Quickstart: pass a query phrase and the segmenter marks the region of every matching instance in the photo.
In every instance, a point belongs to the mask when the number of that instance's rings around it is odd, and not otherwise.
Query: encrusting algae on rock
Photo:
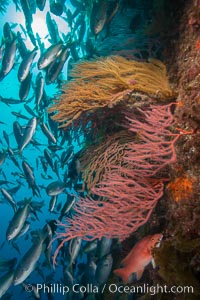
[[[174,201],[178,202],[182,200],[189,200],[190,196],[193,194],[193,190],[195,181],[195,179],[185,174],[183,174],[183,175],[177,178],[172,182],[169,183],[168,186],[169,191]]]
[[[60,127],[67,127],[74,120],[75,120],[81,116],[83,112],[90,112],[99,108],[106,107],[110,107],[111,108],[120,102],[123,102],[126,95],[134,91],[138,92],[138,91],[156,99],[163,100],[171,98],[173,94],[168,81],[165,65],[160,61],[155,59],[151,59],[147,62],[140,62],[128,59],[118,56],[112,56],[104,58],[100,58],[93,60],[80,62],[76,64],[70,74],[74,79],[63,85],[61,97],[52,105],[48,112],[56,112],[56,114],[51,117],[57,122],[62,123]]]

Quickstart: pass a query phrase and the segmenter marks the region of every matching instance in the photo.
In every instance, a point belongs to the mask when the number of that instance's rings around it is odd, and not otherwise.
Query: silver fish
[[[25,131],[21,139],[21,140],[20,144],[19,149],[20,154],[27,145],[28,145],[32,138],[35,132],[37,124],[37,120],[36,117],[33,117],[28,123],[26,127]]]
[[[60,42],[59,44],[53,45],[48,48],[40,57],[38,61],[38,69],[40,70],[46,68],[51,62],[55,60],[60,53],[61,53],[63,45]]]
[[[32,51],[27,53],[23,59],[19,67],[18,72],[18,80],[21,82],[25,80],[29,74],[32,63],[37,53],[37,50],[35,49]]]
[[[15,62],[16,48],[16,39],[15,39],[10,43],[6,44],[5,50],[2,61],[2,65],[0,73],[0,81],[11,71],[13,67]]]
[[[49,129],[47,125],[47,123],[46,125],[43,121],[41,124],[41,128],[43,132],[49,140],[50,142],[51,140],[51,142],[56,144],[57,142],[57,141],[53,134]]]
[[[40,195],[40,192],[35,182],[35,179],[33,171],[29,164],[25,161],[23,161],[22,164],[22,168],[23,168],[26,179],[29,186],[32,190],[33,191],[33,195],[37,195],[37,197],[39,193]]]
[[[17,212],[14,215],[11,221],[10,222],[6,232],[6,238],[7,240],[11,240],[15,238],[20,232],[21,231],[28,216],[30,211],[30,203],[28,202],[22,207],[18,208]]]
[[[5,198],[11,206],[13,208],[14,212],[15,214],[17,210],[16,204],[12,196],[6,189],[2,188],[1,187],[1,192]]]
[[[64,65],[68,58],[70,53],[68,48],[64,48],[66,49],[63,49],[57,60],[53,61],[49,66],[47,70],[45,80],[46,78],[46,83],[49,84],[53,83],[58,77],[62,70],[64,66]]]
[[[46,191],[49,196],[55,196],[60,194],[65,190],[68,185],[69,184],[60,181],[56,181],[51,183],[46,187]]]
[[[107,1],[101,1],[97,3],[95,3],[94,2],[93,7],[90,20],[91,22],[90,21],[91,26],[91,30],[95,35],[99,34],[102,30],[106,22],[107,16]]]
[[[26,279],[32,272],[35,268],[36,264],[40,257],[43,250],[43,245],[44,241],[46,238],[46,234],[44,234],[43,232],[39,234],[39,238],[31,247],[25,254],[19,263],[16,269],[13,280],[13,284],[16,285],[17,285],[25,281]]]
[[[14,272],[12,271],[4,275],[0,278],[0,299],[3,296],[11,285],[13,280],[14,274]]]
[[[41,101],[44,91],[44,79],[41,72],[40,71],[37,75],[36,80],[35,97],[36,108],[37,107],[38,107]]]
[[[53,195],[55,196],[52,196],[51,200],[50,198],[49,207],[49,212],[53,212],[57,202],[57,195]]]
[[[111,254],[109,254],[105,256],[101,258],[101,259],[97,265],[96,271],[95,274],[95,278],[98,284],[101,285],[105,283],[107,281],[111,271],[113,262],[113,259]]]

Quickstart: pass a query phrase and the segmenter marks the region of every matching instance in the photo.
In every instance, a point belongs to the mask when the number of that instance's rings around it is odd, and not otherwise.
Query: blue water
[[[41,197],[33,196],[31,188],[30,190],[25,179],[19,179],[18,176],[14,176],[10,173],[15,172],[21,173],[7,155],[6,160],[0,169],[6,176],[6,180],[10,181],[12,184],[1,186],[7,189],[17,185],[17,178],[21,183],[21,188],[13,197],[16,203],[32,196],[32,201],[44,201],[44,205],[41,213],[38,213],[39,220],[32,220],[29,216],[30,227],[29,232],[24,236],[18,238],[16,242],[20,250],[19,254],[10,242],[6,241],[6,232],[9,222],[13,216],[13,211],[6,201],[4,201],[2,195],[0,195],[2,201],[0,212],[0,225],[1,231],[0,238],[1,252],[0,259],[9,259],[17,257],[18,262],[32,245],[30,231],[41,229],[45,225],[47,220],[58,218],[59,214],[53,214],[48,211],[50,198],[46,193],[45,189],[40,189]],[[38,125],[34,138],[43,145],[36,149],[33,145],[28,145],[23,152],[23,156],[28,163],[33,168],[36,184],[46,187],[52,181],[58,180],[56,174],[48,167],[47,174],[52,175],[52,180],[48,181],[43,179],[40,174],[44,172],[40,163],[37,169],[36,162],[38,156],[42,156],[44,150],[48,145],[48,140]],[[32,118],[23,107],[26,102],[21,104],[8,106],[0,101],[0,121],[6,123],[0,125],[0,150],[7,149],[7,145],[3,136],[3,130],[9,135],[10,147],[17,150],[17,144],[13,132],[12,126],[16,118],[11,112],[19,112],[25,115],[29,118]],[[25,28],[25,21],[23,12],[17,12],[14,4],[11,3],[7,9],[7,13],[1,15],[0,22],[0,41],[3,37],[3,26],[7,21],[10,25],[15,24],[13,31],[15,32],[20,31],[28,49],[31,50],[34,48],[29,39],[24,36],[19,25],[21,23]],[[0,93],[1,97],[19,99],[19,90],[20,84],[17,78],[17,72],[21,60],[18,53],[18,58],[13,69],[0,83]],[[47,34],[47,30],[45,22],[45,18],[46,12],[50,10],[47,2],[44,12],[38,10],[34,16],[33,29],[38,32],[46,48],[51,45],[45,37]],[[62,271],[58,265],[54,271],[52,267],[43,269],[41,263],[46,259],[42,253],[38,266],[42,273],[45,277],[55,271],[54,279],[56,283],[62,279]],[[12,299],[27,299],[31,294],[24,291],[21,285],[16,286],[11,286],[8,291],[8,297],[10,294]],[[33,76],[31,89],[28,98],[29,100],[34,94],[34,86],[35,78],[38,72],[36,63],[39,57],[39,50],[32,69]],[[48,97],[53,98],[59,91],[56,83],[44,87]],[[44,279],[35,270],[29,277],[27,282],[32,283],[44,283]],[[54,16],[59,27],[59,31],[67,33],[69,29],[66,23],[60,18]],[[66,151],[71,144],[74,148],[74,152],[78,151],[76,140],[69,144],[67,140],[63,146]],[[63,81],[67,79],[67,62],[63,68],[62,77]],[[61,194],[58,198],[58,203],[64,203],[66,199],[66,194]],[[21,126],[26,126],[28,121],[21,119],[17,119]],[[34,110],[34,98],[29,105]],[[52,296],[55,299],[61,299],[59,294]],[[17,157],[20,167],[22,159]],[[60,171],[61,178],[65,169]],[[47,295],[43,294],[42,298],[46,299]],[[1,271],[0,276],[6,273]],[[4,180],[2,173],[0,179]],[[45,112],[46,119],[47,121],[47,112]],[[73,7],[69,7],[73,12]]]

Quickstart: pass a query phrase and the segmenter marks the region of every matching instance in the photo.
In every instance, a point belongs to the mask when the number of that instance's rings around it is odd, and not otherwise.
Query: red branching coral
[[[124,239],[148,221],[152,211],[163,194],[164,179],[158,179],[158,172],[171,162],[175,161],[176,157],[174,148],[174,144],[180,134],[173,133],[170,129],[174,124],[174,120],[170,110],[171,105],[164,106],[153,106],[143,111],[138,108],[138,113],[132,114],[128,113],[127,118],[129,122],[128,127],[130,131],[137,133],[138,136],[134,142],[130,142],[128,148],[125,152],[123,158],[125,162],[129,161],[132,164],[113,165],[113,161],[108,171],[105,173],[101,182],[91,189],[92,193],[100,197],[103,197],[103,201],[94,199],[89,197],[84,199],[82,198],[77,201],[75,208],[76,214],[71,218],[66,218],[66,224],[58,223],[65,228],[65,232],[57,233],[57,238],[63,239],[56,251],[54,257],[54,262],[59,251],[65,242],[76,237],[80,237],[85,240],[91,240],[105,236],[111,238],[117,238]]]
[[[137,133],[138,137],[138,142],[133,142],[129,143],[129,149],[126,150],[124,157],[125,161],[132,162],[132,167],[138,175],[143,176],[153,176],[156,174],[168,164],[174,162],[176,158],[176,155],[174,145],[180,134],[173,134],[170,129],[174,124],[174,120],[170,110],[171,108],[171,104],[163,106],[156,106],[152,105],[149,110],[145,111],[138,109],[141,114],[141,119],[137,115],[132,114],[131,117],[127,116],[129,122],[129,130],[132,132]]]

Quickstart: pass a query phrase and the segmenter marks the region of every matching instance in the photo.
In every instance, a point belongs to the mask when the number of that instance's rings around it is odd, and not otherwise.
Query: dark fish
[[[58,43],[58,44],[50,46],[44,53],[42,53],[38,61],[38,69],[40,70],[47,67],[51,62],[55,60],[60,53],[61,53],[63,45],[60,43]]]
[[[41,12],[42,11],[43,11],[44,8],[46,3],[46,0],[36,0],[37,6]]]
[[[52,158],[50,153],[46,148],[44,151],[44,156],[46,160],[50,166],[53,171],[53,166],[54,168]]]
[[[73,28],[74,33],[79,27],[80,25],[81,27],[81,25],[84,20],[84,14],[80,14],[76,20],[74,25]]]
[[[78,0],[70,0],[71,4],[75,7],[79,9],[79,11],[83,10],[84,9],[84,5],[85,5],[84,1],[79,2]]]
[[[64,8],[65,0],[50,0],[50,11],[57,16],[58,16],[62,15]]]
[[[106,22],[107,24],[111,22],[112,18],[113,19],[117,12],[119,8],[119,2],[117,1],[116,1],[112,3],[113,2],[109,3],[110,5],[110,6],[108,10],[108,16]]]
[[[102,238],[102,239],[98,241],[98,248],[97,255],[99,259],[106,255],[110,253],[111,246],[112,244],[112,240],[111,238],[103,237]]]
[[[56,174],[58,178],[59,179],[60,179],[59,170],[59,164],[58,160],[55,160],[54,163],[54,168],[53,169]]]
[[[15,138],[16,141],[19,148],[20,142],[21,144],[21,139],[23,135],[21,125],[17,122],[19,121],[15,121],[14,123],[13,121],[13,131]]]
[[[27,37],[27,33],[26,29],[21,25],[23,24],[19,24],[20,27],[25,37]]]
[[[69,262],[69,266],[73,266],[72,265],[75,261],[79,253],[81,247],[82,239],[80,237],[76,237],[78,238],[75,238],[71,240],[70,239],[69,250],[70,258]]]
[[[53,179],[53,177],[49,175],[46,175],[46,176],[43,174],[41,174],[41,177],[45,180],[49,180]]]
[[[10,147],[10,143],[8,133],[7,135],[6,131],[3,130],[3,135],[8,147]]]
[[[21,178],[25,178],[25,175],[21,173],[15,172],[11,172],[11,175],[16,176]],[[25,185],[23,184],[22,184],[23,186]],[[17,182],[18,182],[18,181],[17,180]]]
[[[59,56],[58,56],[57,60],[53,61],[49,66],[46,73],[46,83],[49,84],[53,83],[57,79],[63,68],[65,63],[66,62],[68,58],[70,53],[69,52],[69,48],[65,48],[65,50],[64,48]]]
[[[93,3],[93,7],[90,20],[91,30],[95,35],[99,34],[102,30],[106,22],[107,16],[107,1],[99,1],[101,2]]]
[[[32,75],[33,74],[29,73],[25,80],[21,82],[19,93],[19,96],[22,101],[24,101],[28,96],[30,89],[31,85]]]
[[[13,281],[14,273],[13,269],[11,272],[10,270],[10,272],[3,275],[0,279],[0,298],[4,295],[11,285]]]
[[[83,275],[82,280],[83,278],[83,283],[84,285],[91,284],[96,284],[95,279],[96,267],[97,269],[96,263],[92,260],[88,260],[88,262]],[[86,300],[93,300],[93,298],[91,298],[91,299],[87,297]]]
[[[86,31],[86,23],[84,19],[83,18],[79,29],[78,35],[78,39],[79,45],[82,41],[83,42]]]
[[[52,152],[56,152],[63,149],[64,148],[58,145],[49,145],[48,147]]]
[[[64,283],[66,285],[70,288],[72,288],[73,284],[74,284],[74,280],[72,274],[69,272],[68,267],[64,267],[63,269],[63,273]]]
[[[7,148],[9,149],[7,150],[10,158],[15,165],[15,166],[21,170],[21,168],[15,156],[15,154],[11,148]]]
[[[42,167],[45,173],[47,172],[48,164],[49,163],[45,160],[46,159],[42,157],[41,160]]]
[[[21,119],[29,120],[29,117],[28,117],[24,115],[19,112],[12,111],[11,113],[18,118],[23,118]]]
[[[72,157],[74,153],[72,145],[67,151],[63,151],[62,155],[61,156],[61,167],[63,168],[66,163],[67,165],[67,163]]]
[[[30,200],[22,207],[18,208],[17,212],[14,215],[10,222],[6,232],[6,239],[9,241],[15,238],[20,232],[21,231],[28,216],[30,211]]]
[[[46,22],[49,34],[51,39],[51,43],[53,44],[57,44],[60,40],[59,34],[58,27],[55,21],[55,20],[52,19],[50,14],[51,13],[47,12],[46,17]]]
[[[77,49],[77,42],[75,41],[73,42],[69,45],[72,57],[74,61],[76,61],[80,58],[79,57]]]
[[[36,40],[40,49],[40,52],[43,53],[45,49],[44,43],[40,41],[42,40],[41,39],[38,33],[36,33]]]
[[[0,101],[3,102],[9,106],[10,104],[19,105],[17,104],[22,104],[22,101],[17,99],[9,98],[5,98],[0,96]]]
[[[33,171],[29,164],[25,161],[22,161],[22,166],[27,182],[29,186],[32,190],[33,191],[33,195],[38,195],[36,196],[40,195],[40,192],[35,182],[35,179]]]
[[[3,27],[4,40],[6,44],[12,43],[12,42],[14,39],[14,35],[8,22],[6,22]]]
[[[96,280],[99,285],[99,286],[107,282],[109,276],[112,268],[113,260],[112,255],[110,254],[107,255],[101,258],[97,265],[96,272],[95,271],[95,276]]]
[[[16,11],[21,11],[19,4],[19,1],[21,0],[13,0],[13,4],[14,3],[16,7]]]
[[[20,188],[21,188],[21,184],[19,184],[13,187],[14,188],[10,188],[7,190],[10,194],[14,195],[13,194],[17,193]]]
[[[2,151],[1,153],[0,151],[0,166],[3,165],[3,164],[5,161],[7,155],[6,151]]]
[[[18,30],[17,35],[17,47],[19,51],[21,57],[23,58],[27,55],[28,51],[24,42],[21,36],[21,34]]]
[[[94,241],[88,242],[84,245],[83,250],[84,253],[88,253],[97,249],[97,245],[98,241],[96,240],[92,240]]]
[[[41,232],[38,239],[25,254],[19,263],[17,267],[14,275],[13,284],[16,285],[17,285],[25,281],[26,279],[32,272],[35,269],[36,265],[36,264],[40,257],[43,250],[43,245],[44,241],[46,238],[46,234],[45,234],[42,232]]]
[[[6,44],[6,45],[2,61],[2,64],[0,74],[0,81],[11,71],[13,67],[15,62],[16,48],[16,39],[15,39],[10,43]]]
[[[34,211],[36,211],[43,212],[41,210],[42,206],[43,208],[45,203],[44,200],[41,201],[33,201],[31,202],[31,206]]]
[[[24,107],[29,114],[36,118],[37,118],[37,116],[34,111],[30,108],[31,107],[26,104],[24,104]]]
[[[76,200],[76,199],[75,197],[71,197],[70,195],[69,200],[67,197],[67,199],[64,205],[63,205],[59,219],[60,222],[64,216],[70,211]]]
[[[3,14],[7,12],[7,7],[9,3],[8,0],[4,0],[4,1],[1,0],[0,7],[0,14]]]
[[[1,168],[0,172],[2,175],[5,181],[6,179],[7,181],[7,178],[5,173]]]
[[[62,205],[61,201],[57,206],[56,208],[57,212],[59,212],[62,206]]]
[[[37,124],[37,120],[34,116],[28,123],[25,129],[23,136],[22,136],[19,148],[19,152],[21,153],[25,147],[29,144],[34,135],[36,128]]]
[[[45,241],[46,244],[45,255],[47,259],[49,265],[51,266],[52,264],[52,237],[53,235],[52,230],[49,224],[48,223],[44,226],[43,231],[46,232],[47,232],[47,237]]]
[[[20,82],[24,81],[27,77],[30,71],[31,66],[34,59],[37,53],[37,50],[35,49],[32,51],[27,53],[23,59],[19,67],[18,72],[18,79]]]
[[[14,242],[11,243],[13,248],[17,251],[20,256],[21,253],[19,247],[16,243],[17,242],[12,241]]]
[[[33,7],[31,7],[31,0],[20,0],[20,2],[26,21],[27,22],[31,24],[33,20],[32,15],[33,11],[32,10]]]
[[[67,168],[63,176],[63,181],[66,182],[69,176],[69,175]],[[69,187],[72,188],[72,182],[69,182]]]
[[[12,183],[6,180],[0,180],[0,187],[2,185],[6,185]]]
[[[32,23],[26,22],[26,30],[29,37],[34,47],[37,47],[37,44],[36,39],[33,32],[31,24]]]
[[[71,11],[69,10],[71,9],[67,9],[65,12],[67,16],[67,18],[63,17],[62,17],[68,24],[70,28],[71,29],[72,29],[73,17],[73,15]]]
[[[43,96],[44,90],[44,79],[41,72],[40,71],[37,75],[36,79],[35,90],[35,100],[36,106],[37,108],[40,104],[41,100]]]
[[[60,181],[56,181],[51,183],[46,187],[46,193],[50,196],[55,196],[60,194],[65,190],[68,185],[69,184]]]

